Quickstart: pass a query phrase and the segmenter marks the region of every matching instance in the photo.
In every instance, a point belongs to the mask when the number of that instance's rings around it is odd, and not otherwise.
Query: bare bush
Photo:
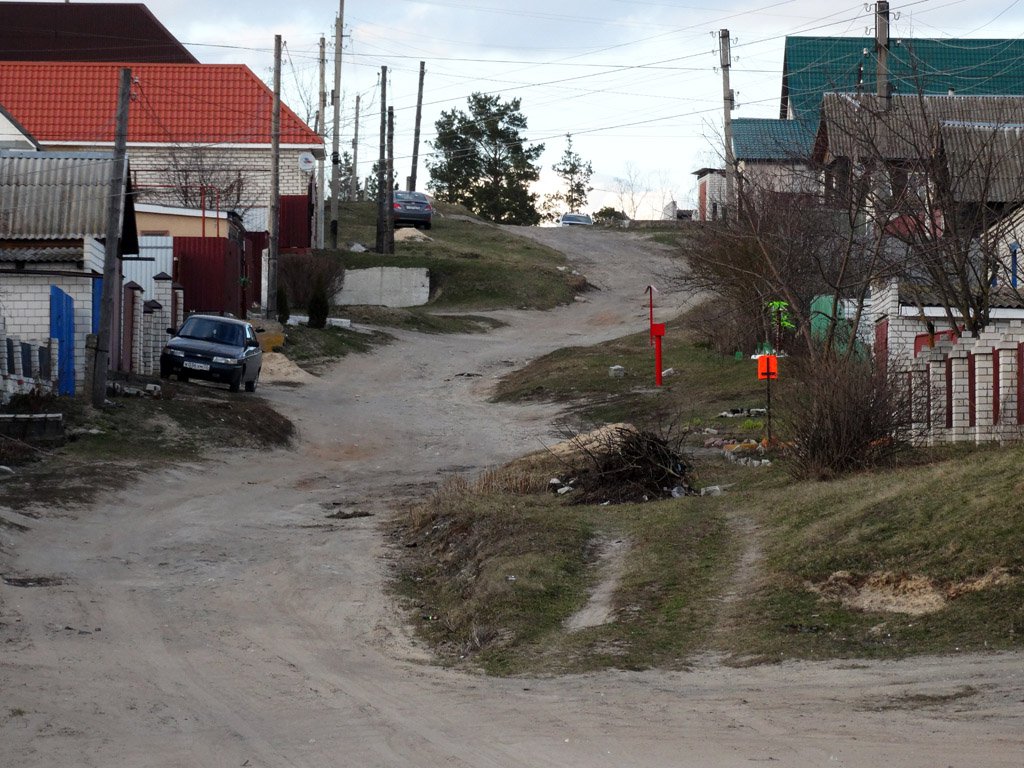
[[[282,253],[279,258],[278,283],[286,291],[290,307],[299,307],[308,308],[318,282],[325,286],[329,300],[341,289],[344,278],[344,264],[336,255],[321,253]]]
[[[787,363],[785,383],[779,386],[776,407],[780,435],[787,445],[786,458],[791,473],[798,478],[828,479],[849,472],[887,464],[910,442],[912,426],[909,388],[900,386],[907,378],[884,369],[866,355],[825,354],[791,359]]]

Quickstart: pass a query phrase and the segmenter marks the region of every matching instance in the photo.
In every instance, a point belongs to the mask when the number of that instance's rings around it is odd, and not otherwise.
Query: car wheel
[[[243,376],[244,371],[240,371],[229,383],[229,391],[234,392],[238,392],[240,389],[241,383]]]
[[[171,374],[170,369],[163,367],[161,367],[159,375],[161,379],[169,379]]]
[[[181,373],[182,374],[178,374],[178,381],[181,383],[188,383],[189,379],[188,375]]]
[[[432,229],[432,224],[431,222],[427,222],[426,224],[425,222],[424,228],[428,230]]]
[[[250,381],[245,382],[245,388],[246,392],[255,392],[257,387],[257,383],[259,374],[258,370],[256,377]]]

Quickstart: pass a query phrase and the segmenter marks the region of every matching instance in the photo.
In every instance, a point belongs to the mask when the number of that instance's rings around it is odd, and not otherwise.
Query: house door
[[[75,338],[74,305],[71,297],[56,286],[51,286],[50,305],[50,337],[58,339],[58,394],[63,395],[75,395]]]

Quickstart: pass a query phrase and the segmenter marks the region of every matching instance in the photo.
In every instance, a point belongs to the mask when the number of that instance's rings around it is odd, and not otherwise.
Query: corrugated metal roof
[[[273,93],[246,65],[190,64],[110,64],[67,62],[0,62],[0,100],[14,117],[43,145],[72,142],[113,143],[120,68],[130,67],[133,79],[133,99],[129,108],[128,143],[187,144],[253,144],[269,146]],[[323,140],[287,107],[282,104],[280,143],[322,148]]]
[[[959,122],[943,124],[941,128],[942,140],[955,200],[979,200],[1016,203],[1024,199],[1024,127],[1017,125],[1003,127],[986,124],[971,125]]]
[[[894,96],[888,100],[872,94],[857,96],[846,94],[828,93],[823,96],[822,117],[828,128],[828,150],[831,155],[855,158],[862,154],[878,154],[889,159],[919,159],[928,140],[938,143],[940,126],[945,123],[978,126],[983,123],[995,127],[1013,126],[1024,122],[1024,96]]]
[[[811,157],[817,125],[805,121],[743,118],[732,120],[734,154],[737,160],[760,160],[783,161],[805,160]]]
[[[66,239],[104,236],[111,170],[114,162],[112,153],[48,153],[0,151],[0,239]]]
[[[873,94],[857,97],[846,94],[825,94],[822,111],[827,134],[827,154],[823,159],[826,163],[839,156],[861,161],[879,157],[887,160],[913,161],[944,156],[956,199],[997,202],[1018,202],[1024,198],[1024,97],[1002,96],[893,96],[889,101]]]
[[[897,94],[946,94],[950,88],[963,95],[1024,95],[1024,39],[906,39],[892,40],[889,55],[890,80]],[[787,37],[784,54],[781,117],[785,118],[788,105],[797,119],[816,119],[823,94],[827,92],[857,92],[859,72],[863,66],[862,92],[877,92],[877,58],[873,38],[801,37]]]
[[[197,59],[161,24],[145,5],[138,3],[89,3],[20,2],[8,0],[2,4],[4,23],[0,27],[0,60],[38,61],[159,62],[197,63]]]

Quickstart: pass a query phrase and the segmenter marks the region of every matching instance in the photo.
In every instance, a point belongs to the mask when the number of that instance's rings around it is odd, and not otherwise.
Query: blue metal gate
[[[101,308],[101,304],[103,285],[103,278],[97,278],[92,281],[92,324],[91,333],[98,335],[99,331]]]
[[[75,337],[74,306],[72,297],[55,286],[51,286],[50,303],[50,337],[58,339],[58,391],[60,395],[75,395]]]

